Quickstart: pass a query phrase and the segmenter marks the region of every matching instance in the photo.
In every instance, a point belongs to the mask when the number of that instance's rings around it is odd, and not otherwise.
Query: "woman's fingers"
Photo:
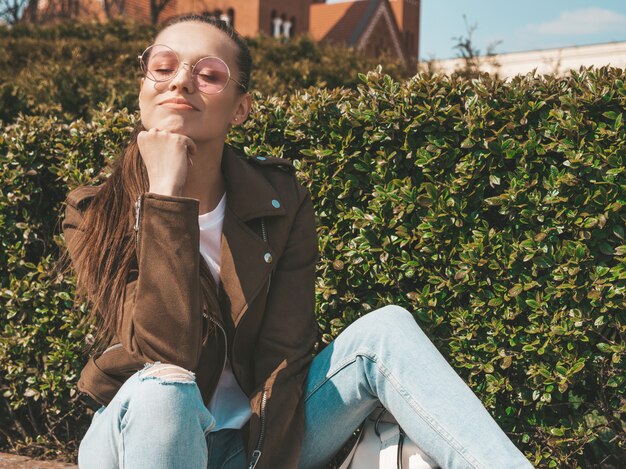
[[[138,134],[137,143],[148,173],[149,182],[151,187],[172,191],[176,191],[183,187],[187,178],[187,168],[194,163],[190,157],[198,151],[195,142],[187,136],[164,129],[163,130],[153,127],[147,131],[143,131]]]

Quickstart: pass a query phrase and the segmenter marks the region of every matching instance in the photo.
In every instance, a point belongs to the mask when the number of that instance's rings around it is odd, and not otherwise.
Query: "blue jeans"
[[[306,384],[305,427],[300,469],[321,468],[341,449],[353,433],[376,406],[382,403],[398,421],[408,436],[414,441],[443,468],[506,469],[529,468],[533,467],[495,422],[479,400],[441,355],[405,309],[392,305],[373,311],[354,322],[312,360]],[[212,432],[215,420],[203,403],[200,392],[194,380],[179,373],[179,379],[167,379],[149,374],[153,364],[146,364],[145,368],[132,375],[124,384],[110,403],[97,411],[79,449],[79,468],[84,469],[166,469],[244,469],[246,462],[240,430],[228,429]]]

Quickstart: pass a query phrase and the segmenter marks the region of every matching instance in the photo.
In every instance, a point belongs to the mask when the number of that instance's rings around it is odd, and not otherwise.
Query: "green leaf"
[[[585,362],[583,361],[578,361],[571,367],[570,372],[572,374],[578,373],[580,371],[584,368],[585,364]]]
[[[536,310],[540,308],[541,307],[539,303],[536,300],[532,299],[528,299],[524,302],[534,310]]]
[[[552,427],[554,428],[550,428],[549,432],[551,435],[558,436],[564,436],[565,433],[563,429],[561,428],[556,428]]]

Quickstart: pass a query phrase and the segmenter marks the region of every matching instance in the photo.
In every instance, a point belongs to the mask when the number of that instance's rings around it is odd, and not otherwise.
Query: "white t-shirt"
[[[227,357],[224,370],[220,377],[216,390],[207,407],[215,418],[217,423],[212,432],[227,428],[240,429],[248,421],[252,414],[248,398],[238,384],[233,374],[231,365]],[[200,234],[200,252],[206,261],[215,281],[215,285],[219,285],[220,273],[220,263],[221,239],[226,200],[225,193],[215,210],[198,216]]]

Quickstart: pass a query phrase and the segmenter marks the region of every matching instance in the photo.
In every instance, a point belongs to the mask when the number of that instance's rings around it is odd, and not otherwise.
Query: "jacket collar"
[[[256,163],[227,144],[224,144],[221,167],[225,182],[227,198],[227,205],[240,220],[245,221],[255,218],[269,216],[284,215],[286,212],[283,204],[274,188],[263,175],[259,168],[255,167]],[[278,208],[274,207],[273,202],[277,200],[280,204]]]
[[[274,262],[265,259],[276,259],[276,251],[258,234],[247,225],[246,221],[259,217],[286,215],[286,210],[275,189],[264,176],[255,163],[225,144],[223,153],[221,166],[225,181],[227,196],[221,243],[221,258],[219,298],[224,312],[229,312],[231,324],[236,327],[252,301],[259,292],[261,287],[268,279]],[[279,201],[281,205],[276,209],[272,204],[273,199]]]

